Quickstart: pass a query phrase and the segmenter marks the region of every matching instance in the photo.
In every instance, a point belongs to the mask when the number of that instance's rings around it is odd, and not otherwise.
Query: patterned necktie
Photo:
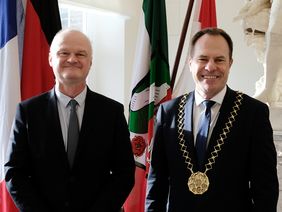
[[[79,126],[78,119],[76,111],[76,105],[78,104],[76,100],[72,99],[71,99],[69,103],[70,107],[71,106],[70,110],[70,114],[68,130],[67,143],[67,153],[70,166],[72,167],[75,155],[77,145],[79,137]]]
[[[198,166],[201,171],[203,164],[205,157],[207,142],[209,132],[209,128],[211,119],[211,108],[215,103],[215,102],[210,100],[206,100],[201,103],[205,106],[205,112],[201,115],[199,124],[199,128],[196,139],[196,149],[198,160]]]

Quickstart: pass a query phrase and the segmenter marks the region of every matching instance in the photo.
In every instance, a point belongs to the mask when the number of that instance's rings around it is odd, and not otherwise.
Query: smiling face
[[[70,86],[79,86],[83,87],[86,83],[86,78],[89,72],[92,62],[92,51],[91,44],[88,38],[82,33],[78,31],[74,30],[67,30],[61,32],[57,34],[53,41],[50,49],[49,58],[49,63],[53,70],[54,74],[56,78],[56,83],[58,83],[59,87]]]
[[[195,89],[202,97],[206,99],[210,99],[218,93],[223,89],[227,82],[229,73],[232,63],[232,59],[230,59],[230,52],[228,44],[226,40],[220,35],[213,35],[205,34],[196,41],[196,42],[193,50],[189,59],[190,70],[192,74],[194,81],[196,85]]]

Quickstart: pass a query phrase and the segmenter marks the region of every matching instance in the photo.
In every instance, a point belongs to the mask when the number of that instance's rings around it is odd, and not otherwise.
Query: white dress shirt
[[[226,86],[218,93],[218,94],[211,99],[209,99],[215,102],[216,102],[211,108],[211,120],[208,138],[207,142],[209,143],[209,140],[212,132],[217,120],[219,115],[219,111],[225,95],[227,89]],[[204,113],[205,112],[205,108],[203,104],[201,104],[205,99],[202,97],[195,91],[195,99],[193,107],[193,129],[194,139],[194,143],[196,143],[196,138],[199,126],[199,120],[203,112]]]
[[[55,94],[56,92],[58,110],[60,121],[61,128],[64,142],[65,148],[67,150],[67,133],[69,123],[70,111],[70,105],[68,105],[69,102],[72,98],[69,97],[60,92],[58,86],[55,86]],[[78,103],[77,106],[77,110],[76,110],[78,118],[79,123],[79,127],[81,128],[82,120],[84,112],[85,102],[87,87],[85,87],[83,91],[78,95],[74,98]]]

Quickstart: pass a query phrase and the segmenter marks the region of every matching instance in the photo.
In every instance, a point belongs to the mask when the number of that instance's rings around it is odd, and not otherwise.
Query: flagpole
[[[171,82],[171,90],[173,90],[177,73],[180,60],[184,44],[188,27],[190,20],[191,15],[194,3],[194,0],[190,0],[188,6],[185,18],[183,25],[182,30],[178,47],[177,52],[173,69],[172,73]]]

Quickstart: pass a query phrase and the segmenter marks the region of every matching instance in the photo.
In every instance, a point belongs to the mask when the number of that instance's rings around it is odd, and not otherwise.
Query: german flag
[[[32,96],[37,95],[52,88],[54,84],[54,78],[52,70],[48,63],[48,59],[49,47],[54,36],[61,28],[61,24],[60,17],[57,0],[50,0],[46,1],[38,0],[28,0],[26,6],[25,26],[24,31],[23,58],[22,68],[21,87],[21,96],[23,100]]]

